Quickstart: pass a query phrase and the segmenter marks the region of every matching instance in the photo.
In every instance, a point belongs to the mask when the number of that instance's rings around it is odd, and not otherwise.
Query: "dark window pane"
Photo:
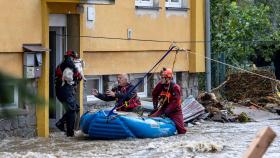
[[[99,85],[99,81],[101,80],[98,79],[88,79],[86,83],[86,95],[91,95],[91,91],[92,89],[96,89],[99,90],[100,89]]]
[[[136,87],[137,92],[139,93],[140,92],[144,92],[144,80],[141,84]],[[133,84],[135,85],[143,78],[135,78]]]
[[[5,85],[3,89],[3,91],[6,93],[1,94],[0,101],[1,104],[11,104],[15,103],[14,96],[14,88],[16,88],[12,85]]]

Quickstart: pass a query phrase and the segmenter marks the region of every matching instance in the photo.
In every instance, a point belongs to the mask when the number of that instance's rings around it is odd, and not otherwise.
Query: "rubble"
[[[214,93],[210,93],[204,92],[206,93],[201,93],[198,97],[198,102],[204,106],[206,110],[207,113],[209,113],[207,119],[210,120],[218,122],[224,122],[222,123],[229,122],[248,122],[252,120],[247,116],[247,114],[246,113],[236,114],[232,111],[233,105],[233,103],[232,102],[222,101],[223,102],[218,101]]]
[[[251,73],[244,72],[242,73],[233,73],[229,75],[226,81],[212,91],[214,93],[202,93],[197,97],[198,102],[204,106],[207,113],[209,113],[208,119],[215,121],[222,122],[248,122],[253,120],[244,112],[238,114],[234,114],[231,109],[232,109],[234,104],[243,106],[247,107],[251,109],[255,109],[267,111],[280,114],[280,97],[279,92],[280,82],[275,81],[268,79],[262,77]],[[270,78],[275,79],[275,75],[271,72],[266,70],[254,70],[253,72]]]
[[[278,82],[255,75],[250,73],[245,72],[243,73],[238,73],[230,74],[226,82],[220,90],[226,100],[231,101],[242,104],[246,106],[255,106],[258,108],[263,108],[269,103],[276,104],[280,107],[280,97],[276,94],[280,92],[278,92],[279,82]],[[255,70],[254,73],[260,74],[260,75],[269,77],[270,78],[275,79],[275,75],[269,71],[265,70]]]

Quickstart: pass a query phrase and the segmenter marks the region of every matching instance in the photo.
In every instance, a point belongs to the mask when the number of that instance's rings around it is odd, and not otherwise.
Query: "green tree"
[[[245,0],[241,3],[237,3],[236,1],[228,0],[211,0],[211,30],[212,44],[213,56],[217,58],[221,53],[225,54],[226,61],[231,64],[240,65],[245,63],[248,61],[248,57],[255,54],[255,49],[259,45],[261,41],[271,41],[273,36],[271,33],[273,32],[271,22],[268,15],[270,10],[269,6],[265,6],[264,4],[256,5],[246,5],[247,2],[249,4],[253,1],[249,0]]]

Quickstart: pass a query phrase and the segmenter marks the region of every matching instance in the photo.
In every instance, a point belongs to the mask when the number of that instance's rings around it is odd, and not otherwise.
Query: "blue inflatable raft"
[[[86,134],[88,134],[90,138],[95,139],[112,139],[135,138],[153,138],[170,136],[175,134],[176,130],[174,122],[168,118],[158,118],[160,117],[153,118],[133,116],[122,114],[114,113],[108,117],[109,110],[102,110],[97,112],[93,113],[88,112],[82,115],[80,122],[80,127],[82,131]]]

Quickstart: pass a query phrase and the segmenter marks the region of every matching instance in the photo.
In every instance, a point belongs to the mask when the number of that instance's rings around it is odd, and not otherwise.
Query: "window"
[[[100,92],[104,91],[102,89],[103,85],[102,87],[102,77],[100,76],[92,76],[88,77],[85,78],[87,78],[86,85],[86,98],[87,102],[92,102],[98,99],[93,95],[91,93],[92,89],[96,89]]]
[[[18,89],[16,85],[12,84],[8,84],[7,83],[5,92],[6,96],[9,96],[4,100],[2,99],[5,99],[0,97],[1,102],[5,102],[4,103],[0,103],[0,109],[5,109],[3,108],[7,109],[18,108],[18,99],[19,101]]]
[[[135,6],[139,6],[142,7],[140,6],[145,7],[153,7],[153,0],[135,0]]]
[[[141,97],[147,97],[147,77],[145,77],[143,82],[139,85],[136,87],[137,93],[138,96]],[[135,85],[142,79],[143,79],[143,78],[145,74],[132,74],[131,76],[132,80],[132,84]]]
[[[114,4],[115,2],[115,0],[80,0],[80,3],[83,4],[83,3],[86,4]]]
[[[168,7],[173,8],[181,8],[182,6],[182,0],[166,0],[165,5],[168,9]]]

